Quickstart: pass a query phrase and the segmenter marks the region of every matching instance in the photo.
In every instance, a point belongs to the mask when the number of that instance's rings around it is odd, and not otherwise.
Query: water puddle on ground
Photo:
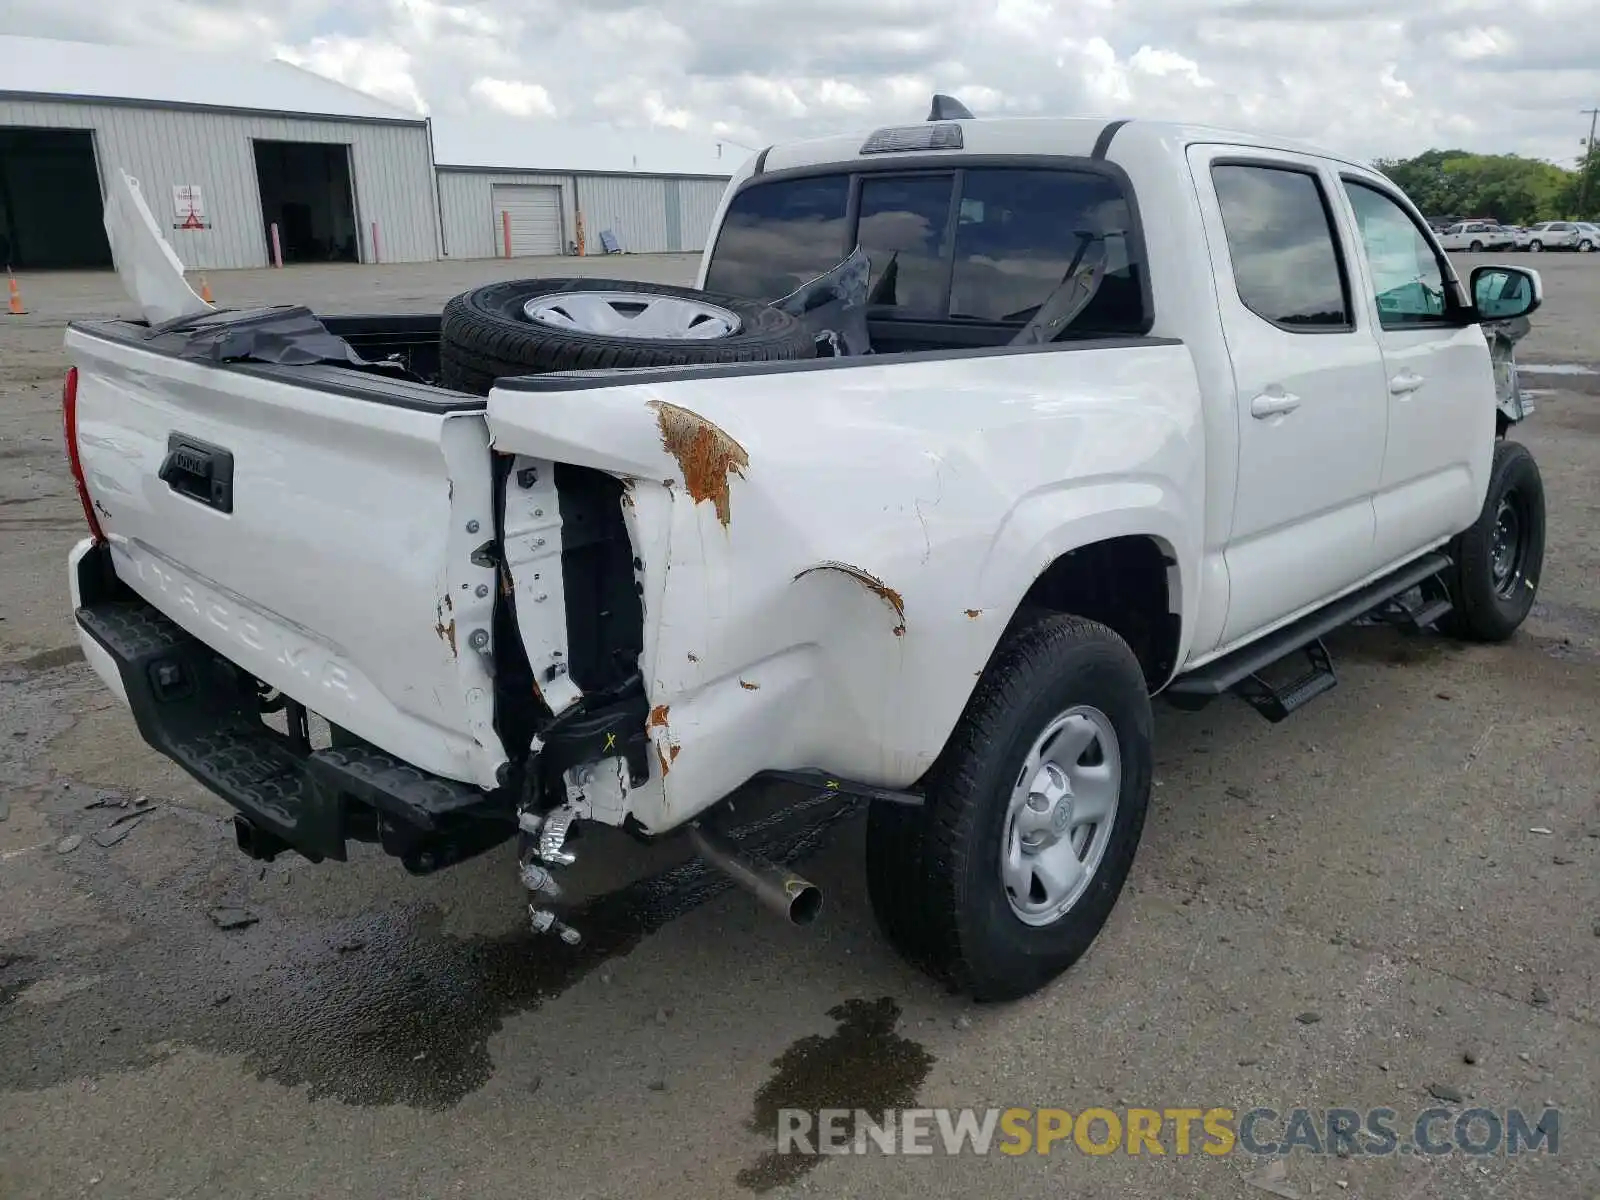
[[[125,943],[98,949],[91,964],[60,958],[46,946],[0,946],[0,1005],[4,1006],[8,1052],[0,1054],[0,1089],[28,1090],[158,1063],[178,1044],[242,1058],[259,1077],[353,1104],[445,1109],[486,1083],[493,1069],[487,1043],[508,1016],[537,1008],[609,960],[628,953],[644,938],[732,885],[718,872],[692,859],[590,902],[568,917],[585,935],[577,948],[523,931],[474,939],[446,935],[436,910],[415,907],[377,911],[356,920],[309,925],[242,928],[219,947],[211,925],[165,907],[156,895],[101,896],[110,904],[125,901],[136,931]],[[793,861],[815,851],[852,806],[823,795],[801,801],[740,833],[740,844],[775,859]],[[101,977],[95,987],[30,1002],[27,990],[43,980],[90,971]]]
[[[1531,374],[1576,376],[1600,374],[1600,370],[1580,364],[1529,364],[1518,362],[1517,369],[1520,374]]]
[[[891,998],[848,1000],[828,1011],[839,1024],[833,1034],[802,1037],[774,1061],[775,1075],[757,1092],[751,1127],[764,1137],[776,1138],[781,1110],[800,1109],[814,1116],[821,1109],[861,1110],[881,1116],[883,1110],[911,1107],[935,1059],[921,1045],[895,1032],[901,1009]],[[776,1145],[737,1175],[737,1183],[758,1193],[792,1183],[823,1160],[818,1155],[777,1152]]]

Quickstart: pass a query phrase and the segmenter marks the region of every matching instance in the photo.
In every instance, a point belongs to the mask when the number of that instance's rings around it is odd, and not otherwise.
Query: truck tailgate
[[[337,369],[223,365],[186,359],[142,345],[135,326],[69,329],[66,344],[77,370],[77,438],[86,484],[120,579],[167,617],[251,674],[351,733],[428,772],[490,789],[507,757],[493,726],[493,692],[487,645],[497,578],[492,556],[474,553],[495,539],[491,458],[482,404],[474,398]]]

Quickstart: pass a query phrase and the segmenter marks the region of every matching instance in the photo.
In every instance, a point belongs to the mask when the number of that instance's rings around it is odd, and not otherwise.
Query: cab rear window
[[[737,195],[724,218],[706,283],[708,290],[773,301],[828,270],[848,252],[846,222],[851,179],[844,174],[789,180],[748,188]]]
[[[748,186],[732,200],[707,270],[707,289],[773,301],[826,271],[859,243],[871,260],[870,300],[875,317],[1025,324],[1085,252],[1104,262],[1105,278],[1089,307],[1074,323],[1075,332],[1140,335],[1150,327],[1143,289],[1142,247],[1129,200],[1115,176],[1095,170],[1046,167],[945,168],[910,172],[870,172],[781,178]]]

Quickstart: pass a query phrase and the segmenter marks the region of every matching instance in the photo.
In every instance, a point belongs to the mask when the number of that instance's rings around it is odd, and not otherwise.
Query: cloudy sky
[[[1572,161],[1588,128],[1578,110],[1600,103],[1600,10],[1587,0],[1209,0],[482,0],[6,0],[0,32],[277,55],[406,107],[443,115],[486,111],[534,119],[666,126],[754,144],[923,116],[933,90],[954,92],[981,116],[1001,113],[1172,116],[1302,136],[1363,157],[1410,153],[1438,144]]]

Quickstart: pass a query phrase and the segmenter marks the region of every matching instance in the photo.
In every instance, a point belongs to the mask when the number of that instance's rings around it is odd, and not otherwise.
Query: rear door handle
[[[1421,388],[1425,382],[1425,377],[1406,369],[1390,379],[1390,390],[1392,395],[1399,396],[1408,395],[1415,392]]]
[[[1301,398],[1293,393],[1270,390],[1254,397],[1251,402],[1251,415],[1259,420],[1291,412],[1300,406]]]

